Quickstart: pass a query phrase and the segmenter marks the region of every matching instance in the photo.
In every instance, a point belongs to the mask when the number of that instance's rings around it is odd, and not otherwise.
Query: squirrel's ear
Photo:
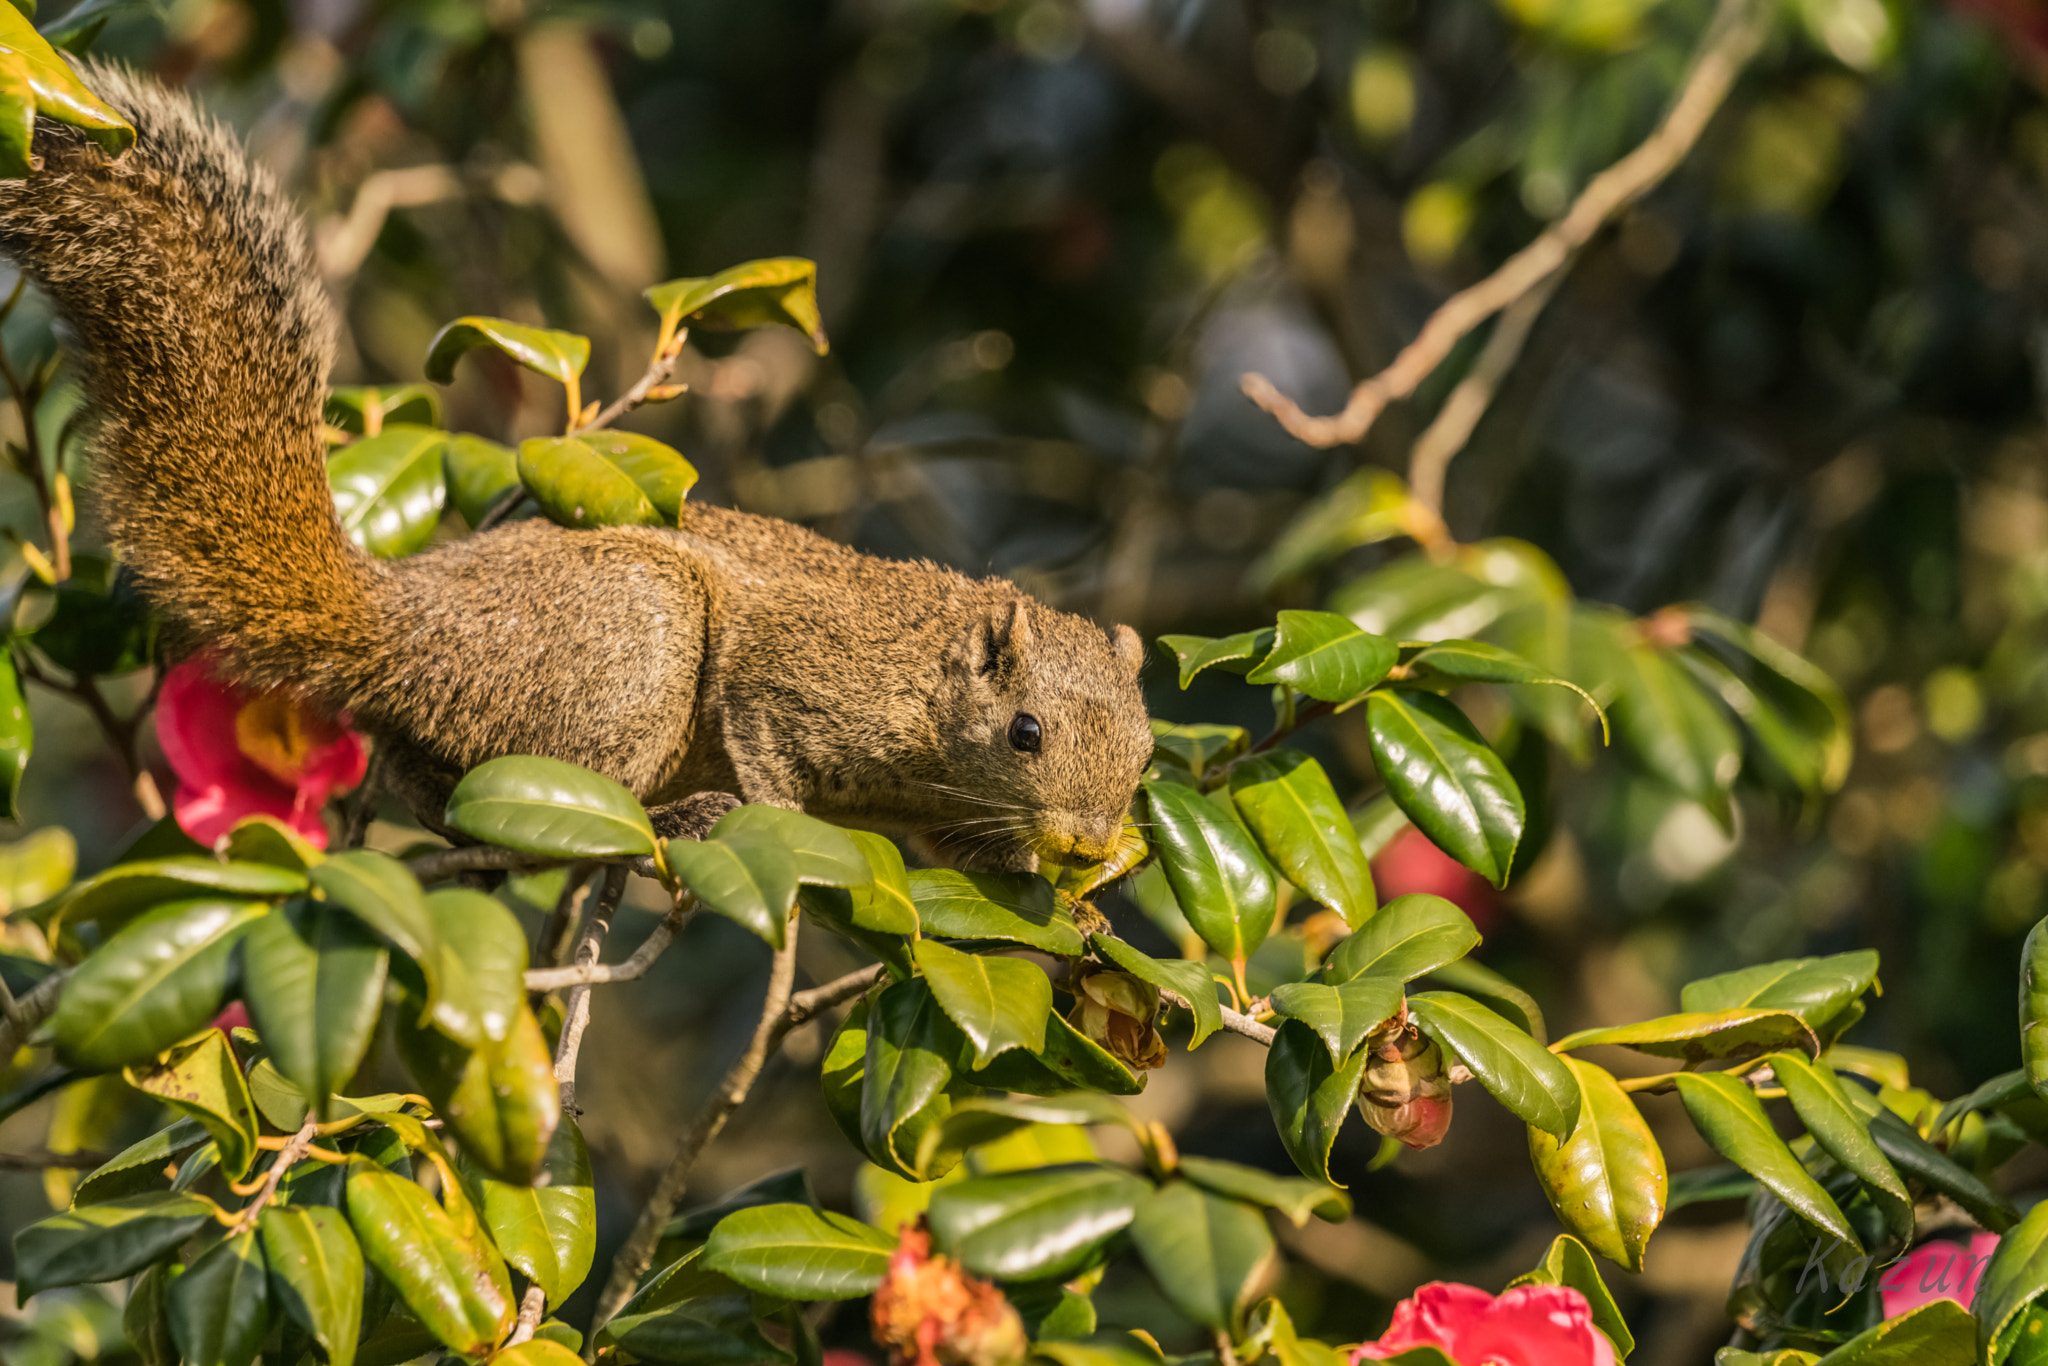
[[[1033,638],[1026,599],[1016,598],[991,606],[973,620],[949,653],[949,662],[971,676],[990,678],[1017,670],[1028,655]]]
[[[1119,624],[1110,629],[1109,634],[1112,645],[1126,672],[1135,678],[1142,669],[1144,649],[1141,639],[1129,625]]]

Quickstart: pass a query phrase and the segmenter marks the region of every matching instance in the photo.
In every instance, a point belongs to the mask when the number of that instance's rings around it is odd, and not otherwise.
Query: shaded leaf
[[[1268,1222],[1259,1208],[1217,1196],[1187,1181],[1169,1181],[1140,1204],[1131,1225],[1132,1242],[1168,1300],[1197,1323],[1226,1332],[1240,1325],[1245,1311],[1277,1253]]]
[[[1329,1173],[1329,1155],[1336,1136],[1358,1092],[1359,1083],[1368,1059],[1364,1050],[1355,1051],[1341,1066],[1333,1063],[1330,1052],[1314,1030],[1297,1020],[1282,1021],[1266,1059],[1265,1080],[1268,1100],[1283,1145],[1302,1174],[1319,1183],[1336,1186]]]
[[[169,901],[214,897],[242,900],[292,896],[307,889],[306,874],[266,864],[233,862],[224,863],[211,857],[192,855],[117,864],[73,887],[53,911],[49,929],[54,936],[56,925],[96,923],[109,932],[126,925],[141,912]]]
[[[1728,793],[1740,768],[1740,747],[1734,728],[1718,703],[1707,695],[1667,653],[1647,645],[1632,644],[1614,653],[1616,697],[1609,708],[1622,741],[1646,770],[1726,823],[1729,818]]]
[[[1226,762],[1244,753],[1251,740],[1243,727],[1211,724],[1175,724],[1154,718],[1150,723],[1154,741],[1153,763],[1182,768],[1197,779],[1202,778],[1212,766]]]
[[[327,1207],[270,1205],[260,1212],[258,1230],[271,1282],[270,1299],[315,1340],[330,1366],[351,1366],[360,1334],[364,1292],[364,1261],[342,1210]]]
[[[327,1118],[326,1100],[354,1075],[375,1033],[388,969],[388,950],[353,917],[336,906],[300,899],[252,923],[243,940],[244,997],[273,1064]]]
[[[169,1284],[166,1299],[171,1332],[186,1361],[211,1366],[251,1366],[270,1327],[267,1263],[256,1233],[251,1230],[229,1236],[206,1250]]]
[[[1183,1155],[1177,1168],[1182,1176],[1209,1192],[1273,1209],[1297,1227],[1304,1227],[1312,1215],[1337,1224],[1350,1217],[1352,1199],[1342,1190],[1324,1183],[1296,1177],[1278,1176],[1250,1166],[1193,1155]]]
[[[80,1206],[22,1228],[13,1238],[18,1301],[25,1301],[42,1289],[123,1279],[166,1256],[212,1220],[215,1207],[211,1201],[193,1194],[149,1193]]]
[[[444,475],[448,497],[472,528],[479,523],[491,509],[521,485],[517,453],[510,447],[466,433],[449,435],[444,451]]]
[[[1086,1267],[1105,1243],[1129,1225],[1140,1202],[1152,1193],[1149,1183],[1116,1168],[1095,1164],[1050,1167],[977,1178],[946,1185],[933,1193],[928,1216],[937,1245],[975,1274],[1006,1280],[1066,1279]]]
[[[1860,1113],[1851,1106],[1833,1070],[1794,1053],[1778,1053],[1766,1059],[1800,1121],[1819,1146],[1843,1169],[1857,1174],[1884,1213],[1889,1230],[1902,1240],[1911,1238],[1914,1223],[1912,1199],[1899,1176],[1871,1136]]]

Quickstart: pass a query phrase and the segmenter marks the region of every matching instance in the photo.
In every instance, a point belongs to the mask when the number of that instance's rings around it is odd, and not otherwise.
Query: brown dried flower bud
[[[1068,1017],[1068,1023],[1135,1071],[1149,1071],[1165,1063],[1168,1051],[1154,1024],[1160,1009],[1159,989],[1127,973],[1105,970],[1081,975],[1074,984],[1078,1002]]]
[[[872,1335],[877,1344],[888,1349],[893,1366],[1005,1366],[1023,1360],[1029,1344],[1019,1315],[994,1285],[966,1274],[955,1259],[931,1253],[931,1237],[921,1218],[918,1223],[904,1225],[883,1281],[872,1299]]]
[[[1369,1056],[1357,1100],[1367,1123],[1377,1132],[1395,1138],[1412,1149],[1433,1147],[1443,1139],[1452,1118],[1452,1084],[1439,1046],[1406,1023],[1368,1042]]]

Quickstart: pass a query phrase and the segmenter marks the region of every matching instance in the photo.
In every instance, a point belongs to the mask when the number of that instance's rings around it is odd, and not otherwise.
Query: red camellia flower
[[[210,847],[243,818],[261,814],[277,818],[316,846],[325,848],[328,834],[320,813],[330,796],[363,780],[367,758],[360,739],[344,726],[312,710],[289,690],[252,691],[221,682],[212,672],[210,660],[201,655],[181,662],[168,671],[158,701],[158,738],[178,782],[172,807],[178,823],[190,837]]]
[[[1022,1360],[1029,1345],[1019,1315],[994,1285],[967,1274],[953,1258],[931,1253],[931,1236],[921,1221],[904,1225],[883,1281],[872,1299],[872,1329],[875,1342],[889,1349],[893,1366],[1001,1366]]]
[[[1590,1307],[1581,1292],[1568,1287],[1528,1285],[1511,1289],[1497,1297],[1469,1285],[1438,1282],[1425,1285],[1395,1308],[1392,1324],[1377,1342],[1362,1344],[1351,1361],[1380,1361],[1414,1347],[1438,1347],[1460,1366],[1616,1366],[1611,1342],[1593,1325]]]
[[[1484,879],[1444,853],[1419,830],[1409,825],[1392,838],[1372,862],[1373,879],[1383,902],[1410,893],[1432,894],[1448,899],[1466,912],[1483,935],[1490,932],[1498,902],[1498,892]]]

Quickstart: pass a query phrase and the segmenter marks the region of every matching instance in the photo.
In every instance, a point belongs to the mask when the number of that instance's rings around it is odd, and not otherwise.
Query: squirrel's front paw
[[[651,808],[648,813],[656,834],[664,839],[673,838],[703,839],[713,826],[723,815],[742,804],[741,797],[721,791],[710,791],[696,794],[683,800]]]

